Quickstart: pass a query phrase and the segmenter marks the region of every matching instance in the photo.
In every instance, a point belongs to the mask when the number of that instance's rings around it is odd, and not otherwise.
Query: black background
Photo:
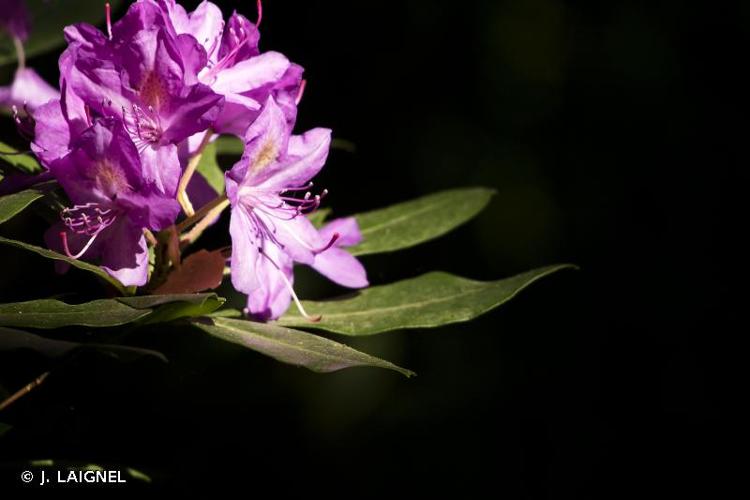
[[[746,61],[748,6],[702,2],[432,1],[374,2],[269,0],[264,6],[262,50],[279,50],[305,67],[308,85],[296,130],[325,126],[357,146],[354,152],[335,150],[317,184],[332,191],[327,203],[342,216],[455,186],[485,185],[498,193],[481,217],[445,238],[411,250],[363,259],[374,285],[439,269],[478,279],[494,279],[555,262],[576,262],[582,270],[562,273],[534,286],[508,305],[473,322],[427,331],[398,332],[352,342],[354,346],[417,371],[415,380],[365,368],[321,376],[284,365],[180,327],[131,333],[127,342],[162,350],[171,363],[143,360],[122,364],[92,352],[57,368],[44,385],[0,415],[15,428],[0,441],[0,460],[11,463],[40,457],[126,465],[145,471],[164,488],[235,487],[256,495],[266,490],[352,495],[479,491],[510,498],[606,498],[623,495],[717,494],[736,473],[728,454],[737,438],[728,424],[741,364],[735,340],[741,333],[744,248],[735,241],[746,229],[744,194],[748,176],[738,153],[747,133],[738,98],[746,88],[735,75]],[[3,248],[0,298],[7,301],[36,298],[96,284],[84,276],[55,277],[48,262]],[[19,356],[0,358],[0,381],[8,390],[23,386],[45,369],[41,359]],[[2,230],[37,242],[45,225],[30,215]],[[297,277],[306,296],[326,295],[333,289],[303,271]],[[54,55],[32,61],[52,82],[57,78]],[[235,6],[254,20],[254,2],[219,2],[227,12]],[[225,245],[227,238],[217,226],[205,241],[210,248]]]

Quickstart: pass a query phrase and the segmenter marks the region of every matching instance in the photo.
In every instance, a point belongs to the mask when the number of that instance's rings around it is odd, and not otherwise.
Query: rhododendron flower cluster
[[[55,179],[70,201],[45,236],[48,247],[72,258],[96,263],[126,286],[147,286],[150,278],[149,248],[160,244],[158,234],[176,226],[207,225],[226,207],[231,207],[231,280],[235,288],[248,296],[246,313],[257,320],[278,319],[294,300],[307,317],[293,290],[293,263],[307,264],[341,286],[356,288],[368,286],[365,268],[342,247],[359,243],[361,236],[354,218],[335,220],[318,231],[306,216],[319,207],[326,190],[313,194],[311,180],[326,163],[332,131],[320,127],[296,136],[293,131],[304,86],[303,69],[278,52],[260,52],[260,2],[256,23],[235,12],[225,21],[219,7],[204,0],[193,13],[172,0],[140,0],[132,4],[122,18],[113,23],[108,4],[106,31],[84,23],[65,28],[67,47],[59,59],[59,90],[50,87],[20,62],[16,80],[10,87],[0,89],[0,105],[15,108],[17,118],[45,172],[38,179]],[[210,210],[195,210],[189,198],[206,184],[194,174],[203,150],[220,135],[234,135],[244,142],[244,155],[226,174],[226,192],[207,204]],[[19,17],[3,26],[20,40],[26,36],[28,21]]]

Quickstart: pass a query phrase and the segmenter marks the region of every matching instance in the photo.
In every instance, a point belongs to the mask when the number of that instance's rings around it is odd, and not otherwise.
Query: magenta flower
[[[61,88],[66,86],[68,102],[61,103],[61,112],[56,114],[70,121],[71,103],[76,107],[74,118],[80,120],[82,112],[86,115],[120,118],[138,150],[146,178],[153,181],[162,192],[171,195],[175,193],[181,172],[176,144],[192,135],[205,130],[215,122],[224,99],[197,80],[198,71],[206,65],[207,57],[205,50],[191,35],[177,35],[171,25],[165,22],[161,9],[152,2],[139,2],[132,5],[125,16],[109,28],[107,36],[90,25],[82,24],[69,27],[64,30],[70,45],[61,58]]]
[[[303,86],[301,67],[292,63],[283,55],[277,52],[260,52],[258,45],[260,34],[258,28],[260,21],[261,5],[258,1],[259,19],[255,24],[235,11],[225,25],[219,7],[205,0],[190,15],[174,0],[159,0],[158,4],[177,34],[187,34],[193,36],[203,47],[207,55],[205,66],[201,68],[197,79],[225,98],[225,104],[212,127],[215,132],[243,136],[249,125],[258,117],[262,104],[272,95],[285,114],[289,123],[293,123],[296,117],[297,102],[300,97]],[[196,137],[191,140],[189,151],[193,151],[203,137]],[[154,3],[156,0],[139,0],[146,3]]]
[[[120,121],[111,118],[98,120],[76,140],[70,153],[50,165],[50,172],[64,189],[74,206],[63,211],[62,221],[46,232],[45,239],[50,247],[71,257],[97,261],[110,274],[127,286],[139,286],[146,283],[148,276],[148,253],[143,229],[160,230],[172,224],[179,213],[178,203],[164,195],[153,182],[148,181],[136,148]]]
[[[320,203],[320,196],[312,197],[308,191],[303,198],[295,198],[293,194],[306,191],[311,185],[308,181],[321,169],[327,157],[330,143],[330,129],[314,129],[300,136],[291,136],[285,115],[273,99],[269,97],[258,119],[250,126],[245,136],[245,150],[242,158],[226,175],[227,194],[232,207],[230,226],[233,247],[231,261],[232,282],[236,289],[248,294],[247,312],[257,319],[267,320],[279,317],[289,305],[290,297],[294,299],[302,313],[306,315],[292,289],[292,263],[296,262],[309,265],[317,269],[330,279],[344,286],[358,287],[367,286],[366,271],[356,259],[335,245],[343,236],[346,244],[350,244],[359,238],[354,220],[336,222],[331,228],[318,232],[305,216],[303,212],[316,209]]]

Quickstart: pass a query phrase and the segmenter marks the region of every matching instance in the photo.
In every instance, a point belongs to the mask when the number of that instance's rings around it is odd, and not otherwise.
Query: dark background
[[[735,340],[741,332],[744,248],[733,240],[746,229],[744,192],[748,177],[736,154],[747,133],[737,98],[747,89],[734,74],[746,61],[748,7],[728,2],[563,2],[559,0],[354,2],[269,0],[264,5],[262,49],[280,51],[305,67],[308,81],[297,130],[323,125],[357,146],[354,152],[335,150],[317,184],[332,191],[327,203],[341,216],[452,187],[482,185],[498,189],[493,202],[479,218],[445,238],[408,251],[364,258],[373,285],[440,269],[478,279],[493,279],[556,262],[574,262],[582,268],[540,282],[508,305],[473,322],[427,331],[398,332],[354,341],[353,346],[415,370],[419,376],[411,381],[385,371],[359,369],[318,376],[181,328],[134,332],[127,342],[162,350],[171,361],[118,363],[92,352],[58,368],[44,385],[0,415],[16,428],[0,441],[0,461],[51,458],[129,465],[149,473],[158,485],[186,490],[201,486],[235,487],[251,495],[266,491],[318,491],[337,496],[382,493],[476,491],[509,498],[608,498],[623,495],[717,494],[737,472],[728,456],[737,438],[728,424],[741,362]],[[86,276],[55,277],[48,262],[3,247],[0,297],[6,302],[73,290]],[[14,390],[38,375],[44,366],[35,358],[0,359],[0,383]],[[4,229],[37,241],[44,224],[31,216]],[[299,273],[300,288],[310,297],[332,291],[309,273]],[[50,80],[56,80],[56,58],[52,56],[33,60]],[[225,10],[236,7],[254,20],[254,2],[223,2]],[[227,244],[220,227],[206,239],[209,247]]]

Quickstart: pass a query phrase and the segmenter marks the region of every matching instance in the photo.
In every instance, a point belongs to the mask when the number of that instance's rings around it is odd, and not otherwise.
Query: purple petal
[[[248,293],[247,311],[254,320],[267,321],[279,318],[288,308],[291,302],[291,292],[284,278],[291,284],[293,280],[292,261],[287,257],[274,245],[266,245],[265,249],[266,255],[260,255],[256,268],[256,272],[260,283],[258,288]]]
[[[27,68],[22,68],[17,70],[13,83],[7,87],[0,87],[0,106],[11,107],[16,106],[21,109],[27,108],[28,110],[33,111],[39,107],[53,100],[61,98],[58,90],[54,88],[41,78],[33,69]]]
[[[257,262],[260,256],[256,243],[252,238],[255,228],[242,206],[232,208],[230,222],[230,233],[232,241],[231,272],[232,283],[235,289],[242,292],[248,293],[258,288],[261,284],[256,272]]]
[[[148,275],[148,251],[146,242],[142,229],[132,224],[122,221],[105,230],[106,234],[100,235],[101,240],[101,267],[125,286],[141,286],[147,283]]]
[[[155,147],[151,146],[146,146],[141,152],[141,161],[143,169],[143,175],[146,180],[155,184],[160,191],[168,196],[175,196],[182,171],[181,170],[178,154],[177,146],[173,144]]]
[[[340,285],[351,288],[363,288],[369,285],[365,269],[359,261],[345,250],[337,247],[333,247],[323,252],[316,255],[312,267],[317,271],[332,281]]]
[[[215,91],[224,94],[249,92],[254,89],[277,82],[286,72],[290,64],[289,60],[282,54],[275,52],[267,52],[255,57],[239,62],[232,67],[220,71],[211,85]]]
[[[242,157],[226,175],[242,186],[257,186],[264,179],[268,177],[268,170],[274,171],[279,156],[286,151],[289,138],[289,133],[283,113],[275,104],[272,99],[268,99],[261,113],[248,129],[245,136],[245,148]]]
[[[334,246],[341,247],[346,247],[358,244],[362,241],[362,236],[355,217],[347,217],[333,220],[325,224],[319,231],[320,237],[324,240],[328,241],[333,237],[334,233],[338,233],[339,237]]]
[[[318,173],[325,164],[330,147],[331,133],[329,129],[316,128],[300,136],[292,136],[289,140],[287,154],[285,158],[259,174],[256,182],[264,188],[280,190],[289,187],[304,185]]]
[[[158,189],[153,186],[139,190],[141,192],[130,192],[119,195],[117,199],[118,206],[125,208],[132,222],[139,227],[155,230],[161,230],[173,224],[180,212],[180,205],[175,199],[167,197],[161,193]]]

